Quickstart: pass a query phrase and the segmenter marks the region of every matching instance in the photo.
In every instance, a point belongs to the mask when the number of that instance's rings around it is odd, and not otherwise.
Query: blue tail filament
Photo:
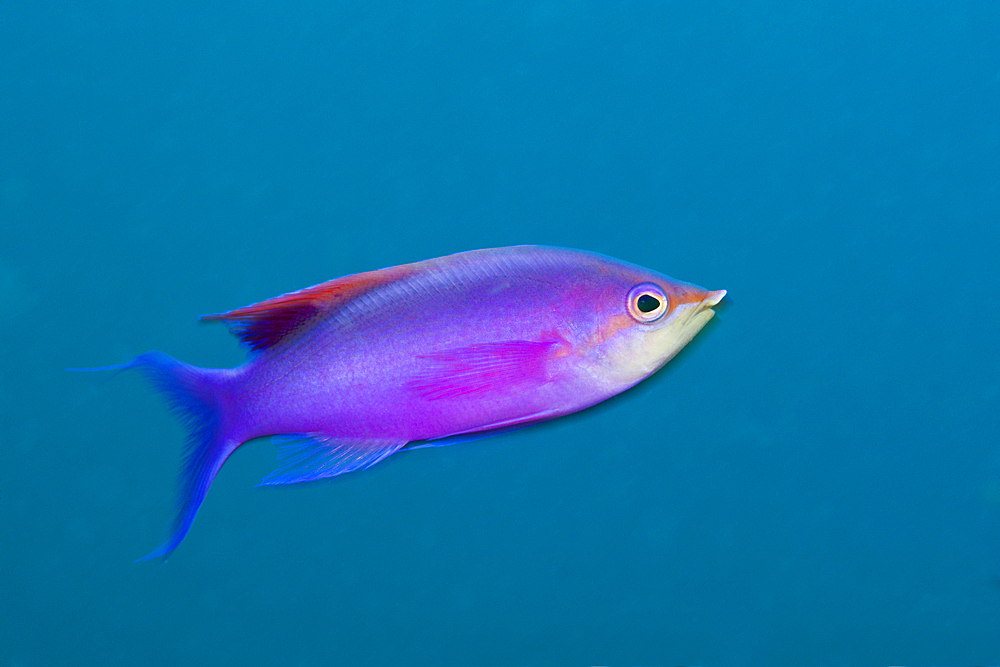
[[[177,548],[188,532],[215,476],[227,458],[241,443],[227,439],[222,425],[223,419],[218,387],[226,371],[200,368],[179,361],[161,352],[147,352],[124,365],[103,368],[109,370],[139,369],[166,398],[170,408],[180,419],[187,431],[187,442],[180,477],[176,511],[170,535],[161,546],[135,562],[166,558]]]

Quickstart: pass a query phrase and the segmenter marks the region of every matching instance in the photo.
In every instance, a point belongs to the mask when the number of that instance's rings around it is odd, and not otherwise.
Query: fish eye
[[[660,287],[652,283],[640,283],[630,289],[627,299],[627,308],[630,315],[639,323],[650,323],[659,319],[667,310],[669,306],[669,299]]]

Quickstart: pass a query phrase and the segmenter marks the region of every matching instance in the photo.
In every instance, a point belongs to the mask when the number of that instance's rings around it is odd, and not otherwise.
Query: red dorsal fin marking
[[[252,351],[264,350],[274,346],[294,333],[303,330],[316,320],[371,290],[400,279],[416,271],[418,264],[410,264],[346,276],[223,313],[205,315],[200,318],[206,321],[222,321],[229,325],[232,332]]]

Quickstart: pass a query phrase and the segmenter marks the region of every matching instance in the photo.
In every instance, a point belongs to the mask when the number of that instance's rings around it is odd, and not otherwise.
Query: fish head
[[[726,296],[726,290],[713,291],[638,267],[628,267],[605,277],[586,343],[580,349],[590,376],[609,393],[617,393],[641,381],[659,369],[678,353],[705,325],[715,314],[713,308]]]

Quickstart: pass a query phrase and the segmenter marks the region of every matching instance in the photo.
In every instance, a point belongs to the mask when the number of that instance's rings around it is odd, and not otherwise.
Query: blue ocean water
[[[0,472],[0,665],[651,664],[1000,664],[1000,223],[1000,5],[991,1],[517,2],[118,2],[3,4],[0,32],[0,407],[5,465]],[[198,325],[194,316],[236,307],[334,277],[468,249],[538,242],[599,251],[731,294],[731,301],[687,349],[654,378],[602,406],[553,423],[477,443],[400,454],[367,471],[316,485],[253,488],[274,466],[274,448],[263,440],[238,449],[219,475],[190,535],[167,564],[132,564],[165,537],[184,432],[138,375],[69,374],[64,367],[115,364],[154,348],[202,366],[237,366],[244,354],[221,326]]]

